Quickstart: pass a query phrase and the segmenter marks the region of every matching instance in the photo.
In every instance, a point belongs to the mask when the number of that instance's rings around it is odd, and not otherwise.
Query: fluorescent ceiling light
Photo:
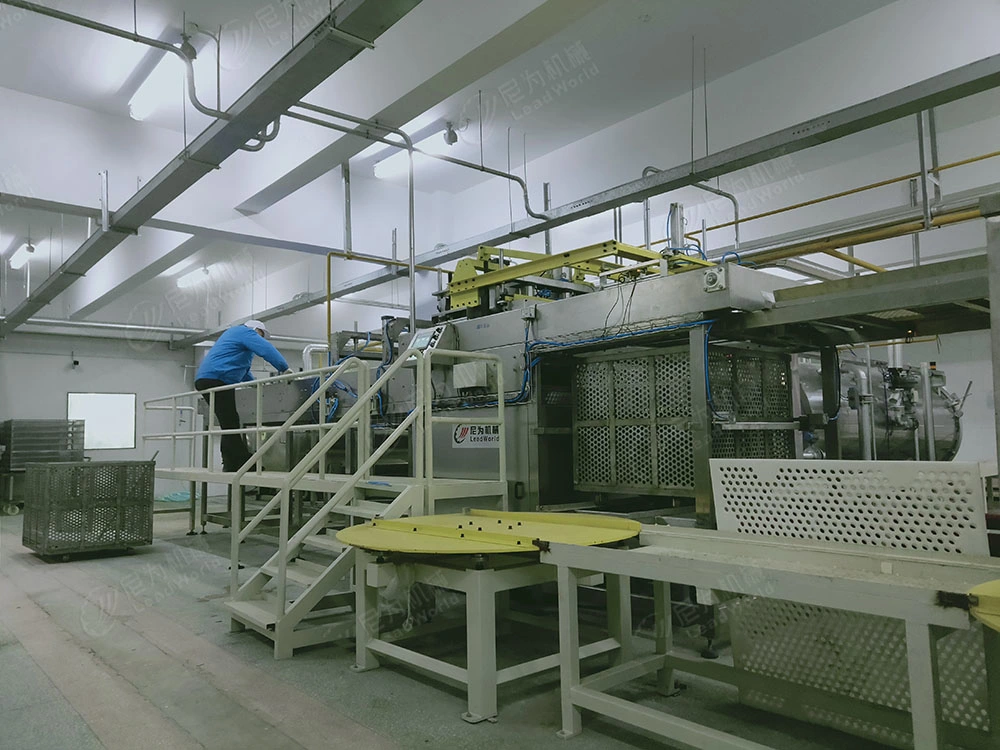
[[[391,179],[407,176],[409,158],[407,149],[401,149],[374,165],[374,174],[377,179]],[[444,138],[444,131],[436,131],[429,136],[414,144],[415,148],[430,154],[439,155],[445,154],[450,147]],[[414,168],[423,164],[435,160],[421,153],[414,153]]]
[[[210,267],[206,266],[202,266],[179,277],[176,282],[178,288],[185,289],[196,286],[208,280],[210,276]]]
[[[760,270],[766,273],[786,279],[794,281],[805,281],[810,278],[806,275],[780,267],[769,267],[760,269]]]
[[[10,256],[9,263],[11,268],[15,270],[19,270],[24,267],[35,250],[34,246],[28,243],[24,243]]]
[[[176,54],[164,52],[164,56],[134,94],[129,103],[129,110],[131,118],[138,121],[146,119],[166,102],[175,101],[178,93],[178,85],[183,84],[186,73],[184,64]]]

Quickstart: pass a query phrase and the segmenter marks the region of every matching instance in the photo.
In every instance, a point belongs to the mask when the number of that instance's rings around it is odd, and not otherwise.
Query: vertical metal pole
[[[255,453],[259,453],[261,445],[261,438],[263,407],[263,395],[261,381],[257,381],[255,385],[256,393],[256,427],[254,444],[255,446]],[[255,467],[256,474],[260,476],[262,472],[262,456],[258,455]]]
[[[926,155],[926,148],[924,130],[924,113],[922,112],[917,114],[917,126],[919,146],[920,176],[924,225],[924,229],[928,230],[932,228],[932,218],[931,213],[928,174],[928,169]]]
[[[409,314],[409,331],[412,338],[416,331],[415,248],[415,204],[414,181],[414,155],[412,149],[408,152],[409,159],[408,174],[409,229],[409,286],[410,298],[409,303],[410,307]]]
[[[870,343],[865,343],[866,355],[867,395],[867,399],[869,426],[869,432],[871,443],[871,448],[872,460],[878,460],[878,454],[876,434],[875,411],[873,400],[872,383],[872,370],[871,347]]]
[[[368,576],[368,567],[374,565],[374,557],[360,549],[356,549],[355,575],[356,599],[356,658],[353,670],[359,672],[377,668],[379,663],[376,657],[368,648],[369,641],[380,639],[379,618],[379,589],[369,583]]]
[[[551,206],[551,187],[549,182],[543,182],[543,210],[547,212]],[[551,237],[550,230],[545,230],[544,235],[544,240],[545,254],[550,256],[552,252]],[[647,212],[648,210],[648,200],[647,203]]]
[[[398,232],[397,228],[393,228],[391,238],[392,258],[394,261],[398,260],[398,249],[397,236]]]
[[[505,393],[503,379],[503,369],[504,365],[502,361],[495,362],[497,386],[497,409],[499,450],[498,463],[499,478],[502,485],[502,508],[505,512],[509,509],[507,462],[507,437],[504,411],[505,407]],[[529,380],[531,375],[529,372]]]
[[[107,169],[99,173],[101,178],[101,226],[102,232],[108,232],[110,225],[109,183],[109,174]]]
[[[582,722],[581,713],[572,702],[572,690],[580,686],[580,633],[578,595],[578,577],[576,571],[561,565],[557,569],[559,636],[560,681],[562,728],[557,734],[560,738],[568,738],[578,735],[582,730]]]
[[[689,336],[691,410],[691,433],[693,450],[695,506],[699,525],[706,528],[715,528],[715,520],[712,496],[710,460],[711,456],[711,420],[708,404],[708,339],[705,329],[699,326],[690,329]]]
[[[939,145],[937,136],[936,117],[935,110],[932,108],[928,110],[928,131],[930,143],[931,171],[934,177],[934,204],[940,203],[942,196],[942,190],[940,182],[939,157]]]
[[[644,246],[647,251],[651,251],[651,238],[650,215],[650,202],[648,198],[643,201],[643,216],[644,238]]]
[[[990,307],[991,339],[994,399],[994,404],[1000,404],[1000,217],[991,217],[986,220],[989,295]],[[998,461],[1000,461],[1000,407],[995,412],[995,428],[997,439]]]
[[[913,266],[919,266],[921,261],[921,241],[919,233],[911,234]],[[918,183],[916,179],[909,180],[910,194],[910,207],[918,207]]]
[[[925,450],[928,461],[936,461],[936,445],[933,400],[933,392],[931,380],[932,372],[929,363],[922,363],[921,366],[924,425]]]
[[[670,653],[673,647],[672,615],[670,600],[670,584],[662,581],[653,581],[655,628],[655,653],[664,656],[664,666],[658,673],[658,689],[664,696],[673,693],[674,685],[673,669],[666,666],[666,662],[670,657]]]
[[[468,712],[463,718],[469,721],[479,721],[497,716],[496,623],[496,592],[491,584],[494,573],[488,570],[466,571],[467,580],[466,597],[468,688]]]
[[[670,247],[674,250],[682,248],[687,244],[684,235],[684,205],[679,203],[674,203],[671,207],[670,240]]]
[[[868,461],[872,460],[873,454],[872,450],[873,442],[873,436],[871,430],[871,418],[870,413],[872,408],[870,386],[867,374],[861,370],[856,380],[858,387],[858,414],[860,447],[862,460]]]
[[[351,175],[349,162],[345,161],[342,165],[342,176],[344,196],[344,249],[346,254],[350,256],[353,249],[351,194]]]
[[[856,266],[853,262],[849,262],[847,272],[848,270],[848,276],[852,277],[856,275]],[[853,245],[846,248],[846,254],[852,258],[856,257],[855,256],[855,248]]]
[[[631,661],[633,657],[632,628],[631,595],[631,578],[624,575],[605,574],[605,583],[607,598],[608,627],[610,636],[618,641],[619,647],[611,656],[611,665],[616,666]]]
[[[707,258],[709,250],[707,240],[707,221],[703,217],[701,224],[701,229],[702,251]]]
[[[839,433],[839,425],[841,398],[840,383],[839,358],[835,347],[826,347],[821,350],[821,370],[823,390],[823,409],[829,420],[825,428],[824,443],[826,458],[839,461],[842,457]]]
[[[906,621],[905,625],[908,672],[911,697],[911,708],[914,750],[939,750],[939,723],[940,707],[937,693],[938,669],[934,635],[928,624]]]

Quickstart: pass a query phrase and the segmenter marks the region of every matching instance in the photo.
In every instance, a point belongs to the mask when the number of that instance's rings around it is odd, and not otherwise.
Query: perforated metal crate
[[[41,555],[57,555],[100,550],[122,550],[152,543],[154,476],[154,462],[81,462],[29,464],[26,473],[25,502],[22,543]]]

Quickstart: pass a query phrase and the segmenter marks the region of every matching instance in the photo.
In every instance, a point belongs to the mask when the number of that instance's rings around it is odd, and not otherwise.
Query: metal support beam
[[[344,249],[347,254],[351,254],[353,250],[352,217],[351,194],[351,175],[349,162],[345,161],[342,165],[342,176],[344,196]]]
[[[26,300],[20,304],[0,326],[0,337],[7,335],[44,307],[122,242],[183,193],[264,129],[291,106],[367,47],[364,41],[376,38],[418,4],[420,0],[346,0],[339,4],[329,18],[310,33],[243,95],[227,112],[228,119],[218,119],[145,185],[111,217],[109,230],[96,232]]]
[[[699,525],[706,528],[715,528],[714,506],[712,500],[712,488],[710,463],[711,455],[711,418],[708,401],[708,335],[702,327],[691,328],[689,335],[691,414],[691,433],[694,463],[694,486],[696,511]]]
[[[821,350],[821,370],[823,390],[823,410],[830,420],[825,428],[824,443],[826,458],[838,460],[842,457],[839,436],[838,421],[840,417],[841,396],[839,358],[836,348],[830,347]]]
[[[643,177],[547,211],[547,220],[524,219],[469,239],[440,247],[417,258],[417,264],[442,263],[472,254],[482,245],[495,246],[526,237],[590,216],[726,174],[859,132],[1000,86],[1000,55],[995,55],[876,98],[710,155],[702,159]],[[326,301],[323,294],[285,304],[267,311],[261,319],[271,319],[296,312]],[[385,269],[358,281],[360,289],[379,285],[400,277],[396,269]],[[191,344],[215,334],[208,330]]]
[[[994,400],[994,404],[1000,404],[1000,214],[987,219],[987,252],[991,342]],[[1000,465],[1000,408],[995,408],[995,429],[997,437],[998,455],[998,465]]]
[[[522,238],[621,206],[685,187],[859,132],[1000,86],[1000,55],[996,55],[870,100],[684,164],[615,187],[552,209],[547,220],[524,219],[475,237],[445,246],[417,259],[422,263],[442,262],[466,256],[481,244],[496,245]]]

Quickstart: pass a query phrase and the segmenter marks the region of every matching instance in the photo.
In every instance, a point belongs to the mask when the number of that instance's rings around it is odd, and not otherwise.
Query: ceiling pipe
[[[220,110],[210,108],[200,102],[197,96],[193,65],[193,60],[185,51],[165,42],[85,18],[60,11],[25,0],[0,0],[0,5],[6,5],[23,10],[142,44],[176,55],[184,64],[186,68],[187,89],[190,102],[198,111],[207,116],[220,119],[230,119],[230,115]]]
[[[295,106],[317,113],[345,120],[360,125],[368,126],[404,137],[410,145],[405,146],[396,142],[367,133],[358,133],[356,130],[289,112],[291,117],[356,136],[397,148],[411,148],[413,143],[402,130],[389,127],[376,121],[366,119],[299,101]],[[413,152],[432,158],[512,181],[519,185],[523,193],[526,213],[531,217],[541,219],[549,219],[548,215],[534,210],[531,206],[527,183],[519,176],[474,163],[448,156],[428,153],[415,148],[412,148]]]
[[[194,329],[177,327],[90,321],[78,321],[48,318],[30,318],[25,324],[72,330],[83,330],[134,332],[152,334],[185,336],[200,333],[204,329]],[[314,339],[304,337],[276,335],[272,334],[269,340],[288,343],[305,343],[315,346],[325,346]],[[0,316],[1,323],[7,316]],[[33,332],[43,334],[50,332]]]

